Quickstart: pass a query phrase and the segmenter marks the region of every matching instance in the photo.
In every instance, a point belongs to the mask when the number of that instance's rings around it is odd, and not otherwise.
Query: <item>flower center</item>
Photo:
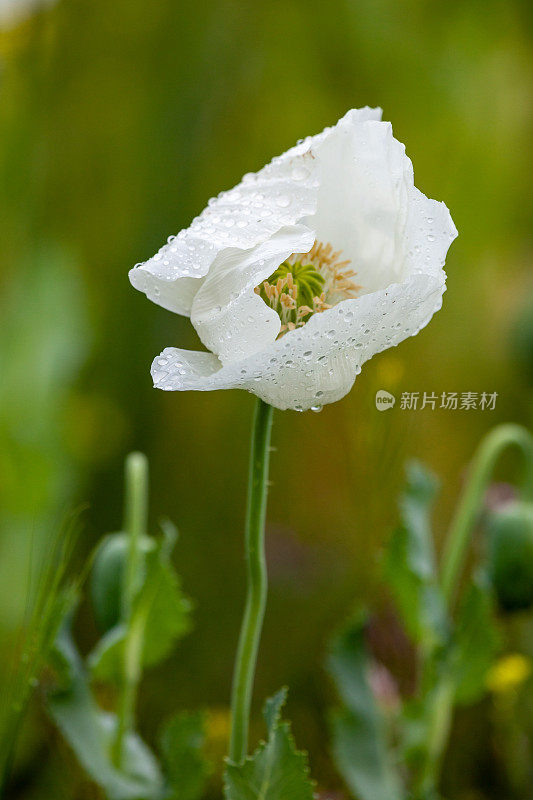
[[[333,251],[332,245],[316,242],[308,253],[295,253],[282,263],[271,276],[254,290],[265,302],[279,314],[282,324],[278,338],[288,331],[304,325],[314,313],[319,313],[328,309],[342,300],[356,297],[362,287],[356,284],[352,279],[357,274],[349,268],[351,261],[339,259],[342,251]]]

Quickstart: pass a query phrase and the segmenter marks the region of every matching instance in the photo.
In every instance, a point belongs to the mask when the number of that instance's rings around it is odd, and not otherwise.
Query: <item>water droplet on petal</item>
[[[292,173],[292,178],[296,181],[300,181],[306,178],[309,174],[309,170],[301,165],[298,165],[293,168]]]

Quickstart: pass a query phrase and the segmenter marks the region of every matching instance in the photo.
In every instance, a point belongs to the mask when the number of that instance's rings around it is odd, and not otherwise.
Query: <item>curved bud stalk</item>
[[[504,451],[511,446],[520,448],[524,459],[524,472],[522,484],[522,499],[533,499],[533,436],[522,426],[511,424],[504,424],[493,429],[482,442],[475,454],[471,465],[468,479],[447,536],[442,563],[441,582],[443,591],[448,602],[452,602],[462,570],[468,545],[481,510],[485,494],[497,463]]]

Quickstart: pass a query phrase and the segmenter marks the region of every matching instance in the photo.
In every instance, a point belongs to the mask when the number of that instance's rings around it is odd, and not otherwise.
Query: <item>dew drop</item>
[[[292,176],[293,180],[298,181],[304,180],[309,174],[309,170],[301,165],[298,165],[293,168],[292,172]]]

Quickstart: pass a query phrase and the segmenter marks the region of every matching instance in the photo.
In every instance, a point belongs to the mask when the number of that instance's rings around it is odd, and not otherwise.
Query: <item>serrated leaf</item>
[[[430,513],[437,488],[437,481],[433,475],[417,462],[410,462],[407,471],[407,484],[400,502],[402,525],[394,532],[389,545],[385,565],[385,574],[407,630],[425,652],[446,641],[448,628],[445,606],[439,586],[431,529]]]
[[[500,636],[495,624],[493,602],[488,581],[485,576],[478,574],[468,589],[458,611],[454,649],[454,673],[456,685],[456,702],[463,704],[475,702],[485,693],[485,677],[493,661],[500,644]]]
[[[247,758],[242,764],[227,763],[224,782],[225,796],[227,800],[290,800],[313,800],[313,784],[309,777],[308,759],[306,753],[297,750],[290,729],[290,723],[280,720],[281,709],[286,700],[287,690],[283,689],[265,703],[264,714],[268,730],[268,741],[261,743],[252,756]]]
[[[170,561],[170,555],[174,540],[174,536],[167,527],[164,537],[146,556],[144,580],[135,597],[132,606],[130,623],[139,642],[138,646],[142,653],[142,666],[150,666],[162,660],[171,652],[177,641],[189,631],[191,623],[190,618],[191,603],[182,592],[179,579]],[[108,631],[95,647],[88,660],[94,678],[100,680],[119,680],[123,669],[123,651],[127,628],[123,622]]]
[[[173,717],[166,725],[161,737],[161,746],[167,779],[170,786],[169,792],[165,795],[165,800],[197,800],[202,797],[209,777],[212,771],[212,766],[203,753],[205,738],[205,730],[206,718],[204,712],[181,712]]]
[[[124,769],[119,771],[113,764],[111,754],[117,721],[115,715],[102,711],[95,702],[89,688],[86,674],[66,624],[56,641],[57,661],[63,665],[61,673],[62,684],[60,689],[49,692],[47,703],[52,717],[73,750],[79,762],[91,779],[103,789],[110,800],[161,800],[163,790],[163,781],[156,759],[148,748],[137,735],[129,734],[125,742],[125,760]]]
[[[274,731],[275,727],[281,721],[281,711],[286,702],[288,694],[288,687],[282,687],[276,694],[266,700],[264,705],[263,714],[266,722],[268,734],[270,734]]]
[[[367,675],[369,664],[364,639],[364,615],[358,614],[333,641],[327,664],[328,669],[334,680],[343,706],[332,715],[333,750],[336,763],[348,787],[359,800],[399,800],[404,797],[400,786],[400,782],[390,761],[385,736],[384,725],[369,685]]]

